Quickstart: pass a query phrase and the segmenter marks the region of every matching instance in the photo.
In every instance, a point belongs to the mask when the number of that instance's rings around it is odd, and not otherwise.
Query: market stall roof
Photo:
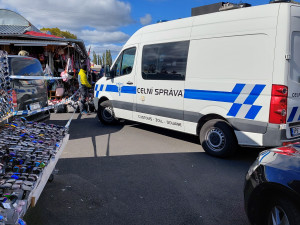
[[[0,45],[10,45],[12,44],[16,46],[41,46],[56,45],[60,45],[65,46],[69,44],[65,42],[48,41],[42,40],[25,40],[7,39],[0,39]]]
[[[24,17],[17,13],[10,10],[4,9],[0,9],[0,33],[3,34],[22,34],[27,31],[34,31],[38,32],[40,31],[27,20]]]
[[[69,39],[58,37],[54,35],[44,34],[22,16],[19,14],[10,10],[0,9],[0,45],[8,45],[13,44],[17,46],[37,46],[58,45],[56,46],[62,45],[66,45],[74,47],[86,59],[88,56],[83,40],[77,39]]]

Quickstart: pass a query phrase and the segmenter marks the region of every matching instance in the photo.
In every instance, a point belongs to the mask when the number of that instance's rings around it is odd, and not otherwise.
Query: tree
[[[93,63],[96,64],[97,64],[97,56],[94,50],[93,53]]]
[[[68,31],[63,31],[56,27],[57,28],[43,28],[39,30],[44,31],[48,31],[53,35],[60,37],[62,37],[70,39],[77,39],[77,36]]]
[[[107,50],[107,63],[108,65],[112,65],[112,58],[110,50]]]
[[[102,60],[100,54],[97,55],[98,65],[102,65]]]
[[[102,56],[102,63],[105,64],[106,64],[105,53],[103,53]]]
[[[112,57],[110,51],[111,50],[106,50],[106,52],[102,54],[102,63],[108,65],[110,65],[111,67],[112,63]]]

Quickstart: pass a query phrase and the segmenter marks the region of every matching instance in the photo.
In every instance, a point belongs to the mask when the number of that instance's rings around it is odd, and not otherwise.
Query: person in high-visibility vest
[[[78,75],[78,79],[80,91],[80,99],[79,106],[81,115],[82,114],[87,114],[86,101],[87,96],[88,98],[88,88],[91,88],[91,84],[88,82],[87,77],[86,70],[87,72],[87,65],[83,65],[80,70]]]

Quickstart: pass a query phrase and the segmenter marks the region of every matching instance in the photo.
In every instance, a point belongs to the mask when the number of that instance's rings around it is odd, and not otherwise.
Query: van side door
[[[136,91],[135,78],[135,67],[134,67],[136,56],[135,58],[136,52],[136,47],[134,46],[125,49],[119,55],[111,69],[110,74],[111,76],[106,83],[105,92],[110,95],[110,100],[112,103],[114,109],[115,117],[122,118],[132,120],[132,114]]]
[[[185,81],[187,58],[189,46],[189,41],[179,41],[177,42],[172,42],[153,44],[148,44],[141,46],[142,55],[140,63],[141,67],[136,77],[137,84],[136,105],[136,111],[134,114],[134,120],[145,123],[180,131],[184,131],[183,115],[184,81]]]

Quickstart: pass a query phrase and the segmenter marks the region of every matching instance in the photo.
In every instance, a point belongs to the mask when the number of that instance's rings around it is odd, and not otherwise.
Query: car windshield
[[[22,58],[17,57],[13,58],[10,58],[10,71],[11,75],[15,75],[32,76],[43,76],[43,71],[41,65],[37,59],[29,58]]]

